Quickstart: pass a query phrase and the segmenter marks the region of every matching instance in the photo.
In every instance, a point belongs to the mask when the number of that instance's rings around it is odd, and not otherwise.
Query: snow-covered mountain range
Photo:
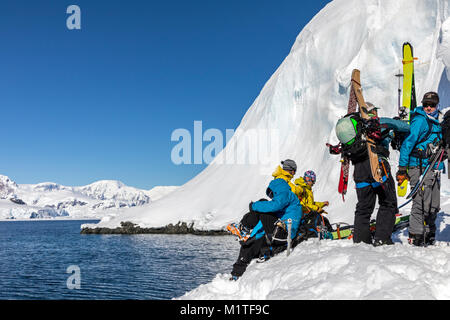
[[[297,161],[299,175],[311,169],[317,173],[318,181],[314,188],[317,201],[329,200],[329,217],[332,222],[352,222],[356,200],[354,181],[350,179],[348,195],[344,203],[337,191],[339,175],[339,158],[329,154],[325,143],[337,143],[334,128],[336,121],[346,113],[349,94],[351,71],[356,68],[361,70],[361,78],[365,99],[380,107],[380,116],[394,117],[398,112],[398,79],[395,75],[402,70],[402,44],[409,41],[414,47],[414,54],[418,59],[415,64],[416,91],[419,102],[426,91],[439,91],[443,107],[450,105],[450,6],[448,0],[334,0],[327,5],[308,23],[298,36],[289,54],[265,85],[260,94],[248,110],[226,147],[205,170],[174,192],[157,203],[123,210],[115,218],[106,219],[91,227],[118,227],[121,221],[131,221],[143,227],[157,227],[180,221],[191,223],[198,229],[221,229],[228,223],[239,220],[248,208],[248,203],[265,196],[265,189],[272,178],[271,174],[280,161],[288,158]],[[280,142],[278,152],[266,155],[262,164],[223,163],[222,159],[249,159],[256,150],[235,147],[245,144],[245,133],[253,130],[276,130]],[[394,173],[397,166],[398,152],[392,152],[391,162]],[[448,180],[443,178],[443,188],[449,185]]]
[[[49,182],[34,184],[18,184],[12,180],[8,176],[0,175],[0,219],[58,218],[89,219],[100,219],[115,216],[120,208],[127,208],[145,205],[157,200],[178,187],[156,187],[150,190],[143,190],[128,186],[119,181],[111,180],[101,180],[85,186],[71,187]]]

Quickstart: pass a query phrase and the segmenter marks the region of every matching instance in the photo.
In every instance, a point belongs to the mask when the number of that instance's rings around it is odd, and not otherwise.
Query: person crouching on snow
[[[304,211],[305,215],[308,214],[315,215],[320,214],[324,225],[328,231],[332,231],[332,227],[328,219],[322,215],[326,213],[323,208],[329,205],[329,201],[321,202],[315,202],[312,188],[316,181],[316,176],[315,171],[309,170],[304,173],[304,176],[299,178],[294,181],[295,185],[299,187],[304,191],[299,194],[299,199]]]
[[[288,233],[286,228],[288,219],[291,219],[291,239],[295,239],[303,214],[302,208],[298,198],[292,191],[290,186],[286,180],[282,178],[276,178],[270,182],[265,194],[272,200],[268,201],[264,199],[256,202],[251,202],[249,206],[250,212],[245,215],[241,221],[241,231],[247,229],[249,234],[241,234],[241,246],[238,258],[234,265],[231,273],[232,277],[230,280],[237,280],[245,271],[249,263],[254,259],[260,257],[267,259],[275,253],[281,251],[286,248],[286,241],[282,242],[276,239],[286,239]]]

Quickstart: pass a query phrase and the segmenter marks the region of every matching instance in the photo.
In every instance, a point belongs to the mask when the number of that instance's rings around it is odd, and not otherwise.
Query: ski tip
[[[408,46],[412,48],[412,47],[411,43],[407,41],[408,42],[404,42],[403,44],[403,48],[405,47],[409,47]]]

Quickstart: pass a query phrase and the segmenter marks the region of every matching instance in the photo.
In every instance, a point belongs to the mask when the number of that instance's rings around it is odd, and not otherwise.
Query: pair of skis
[[[360,114],[363,119],[370,119],[368,107],[367,106],[362,93],[362,88],[360,78],[360,70],[354,69],[352,73],[350,94],[347,111],[347,115],[356,112],[356,108],[358,105]],[[376,149],[376,144],[374,140],[366,136],[366,140],[372,176],[376,182],[382,183],[382,172]],[[343,155],[341,155],[341,167],[338,191],[342,196],[344,202],[345,200],[345,195],[347,191],[350,163],[349,159]],[[327,144],[331,151],[332,145]],[[376,112],[375,110],[371,112]]]
[[[418,59],[413,57],[413,46],[407,42],[403,44],[403,58],[402,62],[403,66],[403,78],[404,76],[403,85],[402,103],[399,107],[399,115],[400,119],[409,122],[411,113],[417,106],[415,87],[414,72],[414,61]]]
[[[417,105],[415,89],[414,70],[414,61],[418,59],[413,57],[413,48],[411,44],[407,42],[403,44],[403,73],[396,76],[404,76],[403,85],[402,105],[399,104],[399,115],[400,119],[409,122],[411,113]],[[360,71],[355,68],[352,73],[350,96],[347,111],[347,115],[356,111],[356,107],[358,104],[361,117],[365,119],[369,119],[367,107],[363,97],[360,79]],[[369,154],[372,175],[375,181],[382,183],[382,173],[379,161],[378,156],[375,150],[375,142],[368,138],[367,143]],[[350,164],[349,159],[341,155],[341,166],[339,183],[337,191],[341,194],[344,201],[348,186],[349,168]],[[398,187],[397,192],[399,196],[406,196],[408,180],[405,179]],[[327,144],[331,151],[332,146]]]
[[[346,223],[340,222],[342,223],[336,223],[332,225],[335,226],[335,231],[331,231],[332,240],[351,239],[353,236],[353,232],[354,226]],[[409,224],[409,215],[404,216],[400,215],[397,215],[396,218],[393,230],[393,233],[407,227]],[[371,219],[370,224],[370,230],[373,234],[376,229],[376,221]]]

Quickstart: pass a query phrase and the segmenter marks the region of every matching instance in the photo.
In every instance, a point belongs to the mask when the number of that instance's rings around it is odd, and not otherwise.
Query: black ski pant
[[[233,267],[231,275],[240,277],[245,271],[248,265],[253,259],[270,252],[270,240],[266,236],[270,235],[271,236],[275,228],[275,223],[278,219],[274,213],[264,213],[250,212],[244,215],[241,221],[242,225],[252,230],[260,220],[266,235],[256,240],[252,238],[241,244],[241,246],[238,258]]]
[[[376,200],[378,196],[379,208],[376,219],[375,240],[387,241],[392,239],[391,238],[395,222],[395,215],[398,211],[395,184],[390,170],[390,166],[388,162],[383,160],[384,169],[382,166],[383,175],[387,175],[387,180],[381,185],[377,186],[372,184],[376,181],[372,177],[369,159],[362,162],[355,164],[354,177],[357,188],[356,190],[358,202],[356,206],[354,225],[354,234],[353,239],[354,243],[358,243],[362,242],[372,244],[372,236],[370,228],[370,224],[371,216],[375,208]]]

